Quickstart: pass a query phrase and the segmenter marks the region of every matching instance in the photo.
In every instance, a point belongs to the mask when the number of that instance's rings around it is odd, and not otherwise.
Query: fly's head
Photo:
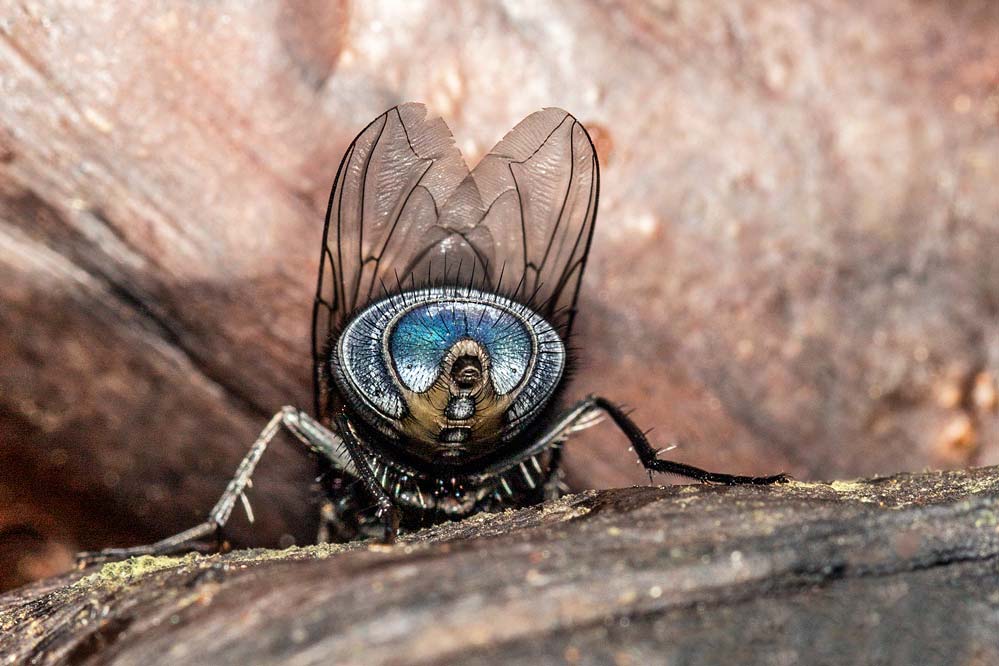
[[[369,305],[349,320],[330,349],[330,364],[333,386],[356,415],[407,453],[428,462],[464,463],[482,457],[522,433],[542,411],[563,379],[566,357],[564,344],[550,323],[527,306],[492,293],[465,287],[435,287],[400,293]]]

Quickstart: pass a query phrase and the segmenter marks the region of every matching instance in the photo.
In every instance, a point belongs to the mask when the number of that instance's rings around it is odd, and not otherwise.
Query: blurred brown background
[[[51,1],[6,3],[0,20],[0,583],[5,587],[66,568],[73,550],[148,541],[187,527],[205,515],[264,421],[283,403],[311,406],[308,328],[325,200],[340,156],[355,133],[374,116],[399,101],[424,101],[449,124],[471,163],[523,117],[542,106],[562,105],[594,133],[603,165],[601,207],[578,328],[585,363],[570,394],[598,391],[631,405],[658,442],[680,441],[676,459],[723,471],[825,478],[999,462],[999,38],[999,4],[992,1],[862,0],[543,3],[185,1],[84,5]],[[258,521],[252,529],[238,510],[229,534],[239,544],[282,545],[311,538],[310,463],[293,443],[270,449],[251,493]],[[574,440],[566,458],[576,487],[648,482],[620,434],[603,425]]]

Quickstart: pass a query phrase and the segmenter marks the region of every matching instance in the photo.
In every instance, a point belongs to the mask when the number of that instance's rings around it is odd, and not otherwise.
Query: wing
[[[337,172],[330,198],[325,222],[318,284],[314,303],[312,342],[315,402],[317,415],[325,412],[321,392],[323,356],[328,337],[355,309],[364,305],[390,284],[396,285],[398,268],[424,247],[437,222],[441,206],[469,173],[445,123],[440,119],[427,120],[425,106],[417,104],[405,104],[388,110],[369,124],[349,146]]]
[[[583,125],[562,109],[550,108],[532,114],[510,131],[477,166],[450,197],[441,212],[438,232],[461,230],[460,242],[471,245],[488,287],[527,303],[549,320],[563,336],[568,339],[575,313],[577,296],[594,229],[599,183],[599,169],[593,144]]]
[[[598,165],[593,145],[583,126],[564,110],[550,108],[534,113],[511,130],[470,174],[443,120],[427,120],[423,105],[407,104],[386,111],[361,132],[348,149],[337,173],[327,212],[313,320],[313,351],[316,411],[322,416],[326,406],[322,393],[324,352],[328,337],[354,311],[387,290],[437,284],[466,284],[499,292],[531,305],[567,339],[574,319],[576,300],[593,232],[599,183]]]

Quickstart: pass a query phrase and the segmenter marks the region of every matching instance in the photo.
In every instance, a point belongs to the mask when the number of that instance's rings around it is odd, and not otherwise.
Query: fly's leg
[[[563,473],[560,466],[562,450],[561,447],[555,446],[551,448],[551,456],[547,464],[548,470],[546,475],[542,481],[544,491],[543,494],[544,501],[549,501],[557,499],[568,492],[568,487],[563,480]]]
[[[643,466],[653,472],[670,473],[708,483],[718,483],[728,485],[767,485],[790,482],[790,477],[783,473],[770,476],[745,476],[711,472],[686,464],[658,458],[659,450],[652,447],[644,433],[621,408],[600,396],[590,396],[583,401],[588,401],[608,415],[618,427],[629,439]]]
[[[557,448],[573,433],[590,427],[601,421],[602,411],[588,398],[578,402],[563,412],[543,431],[536,437],[531,445],[512,456],[498,460],[484,469],[479,476],[484,477],[499,475],[551,449],[556,456],[553,460],[552,472],[557,466],[560,455]],[[548,483],[558,475],[551,473]]]
[[[400,517],[399,510],[392,501],[388,494],[378,482],[368,461],[361,451],[361,446],[346,414],[341,412],[336,419],[337,426],[343,440],[344,446],[351,458],[357,476],[378,504],[378,515],[384,523],[383,543],[393,543],[398,532]]]
[[[785,474],[761,477],[732,475],[707,471],[690,465],[658,458],[659,451],[650,444],[644,433],[621,408],[601,396],[591,395],[568,408],[550,427],[540,434],[533,444],[513,457],[498,461],[485,471],[490,474],[500,474],[561,443],[573,432],[593,425],[595,416],[600,413],[606,414],[629,439],[643,466],[651,472],[670,473],[708,483],[719,483],[729,485],[767,485],[786,482],[791,479]]]
[[[79,553],[77,557],[78,564],[83,565],[96,562],[118,560],[141,555],[162,555],[191,550],[206,550],[198,542],[214,536],[219,540],[214,549],[221,549],[221,530],[228,520],[237,501],[241,499],[245,502],[245,492],[256,466],[270,442],[283,426],[310,449],[344,471],[353,474],[353,466],[350,460],[345,458],[341,450],[340,438],[303,412],[293,407],[285,406],[268,422],[239,465],[234,476],[205,521],[189,529],[151,544],[128,548],[112,548],[99,551]]]

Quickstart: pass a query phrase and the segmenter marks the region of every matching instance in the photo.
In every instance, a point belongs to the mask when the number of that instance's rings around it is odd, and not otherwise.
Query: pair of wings
[[[350,145],[339,167],[327,210],[317,291],[314,305],[312,342],[317,414],[326,412],[320,393],[321,370],[328,337],[358,309],[387,293],[433,285],[466,285],[507,296],[531,306],[567,338],[574,320],[576,300],[593,232],[599,185],[599,171],[593,143],[583,126],[567,112],[551,107],[530,115],[506,135],[470,172],[443,119],[427,119],[424,105],[411,103],[391,108],[369,124]]]

